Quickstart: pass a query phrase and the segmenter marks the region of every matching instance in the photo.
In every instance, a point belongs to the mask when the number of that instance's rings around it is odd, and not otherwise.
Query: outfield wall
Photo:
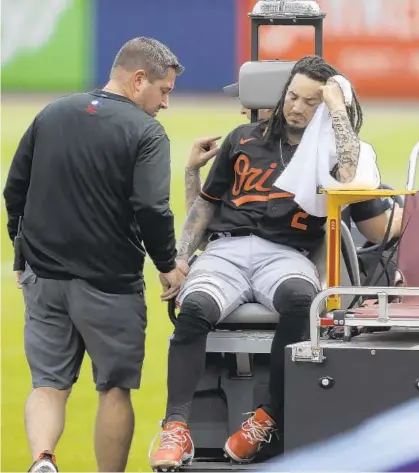
[[[223,86],[236,80],[240,64],[249,59],[250,23],[247,15],[256,0],[19,0],[2,0],[2,86],[4,91],[68,91],[88,89],[106,82],[112,61],[121,44],[131,37],[142,35],[156,37],[170,46],[186,67],[186,72],[177,82],[177,89],[190,92],[220,92]],[[318,0],[326,14],[324,51],[325,57],[348,75],[361,96],[376,98],[419,98],[419,0]],[[262,27],[260,41],[261,59],[295,59],[303,55],[313,53],[313,29],[309,27]]]

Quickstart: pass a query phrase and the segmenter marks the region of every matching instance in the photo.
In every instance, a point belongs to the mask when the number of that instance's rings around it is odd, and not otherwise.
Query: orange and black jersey
[[[299,249],[310,250],[316,247],[324,236],[323,226],[327,219],[307,215],[294,200],[294,195],[272,186],[291,159],[297,147],[282,142],[282,160],[279,142],[273,147],[268,147],[257,124],[253,123],[239,126],[226,137],[219,151],[201,192],[201,198],[220,204],[208,228],[210,232],[229,232],[233,234],[254,234],[262,238]]]

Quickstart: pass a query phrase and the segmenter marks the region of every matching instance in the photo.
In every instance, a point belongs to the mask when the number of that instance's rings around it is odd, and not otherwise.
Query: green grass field
[[[29,371],[27,367],[23,347],[23,305],[21,292],[15,287],[13,274],[11,270],[12,248],[7,236],[5,210],[2,202],[2,241],[1,376],[1,471],[26,471],[31,461],[24,432],[23,411],[26,397],[31,388]],[[168,320],[166,306],[159,301],[160,287],[155,269],[148,262],[146,271],[148,315],[147,348],[141,390],[133,394],[136,417],[136,428],[127,471],[149,471],[147,456],[149,444],[159,427],[158,423],[164,413],[166,394],[166,362],[168,342],[172,327]],[[196,101],[177,99],[171,109],[161,113],[160,118],[166,129],[172,144],[172,208],[176,216],[176,225],[179,233],[185,216],[183,182],[183,171],[192,141],[195,137],[207,135],[224,135],[244,120],[238,113],[238,105],[231,101],[208,100]],[[391,185],[404,187],[409,153],[415,142],[419,140],[419,111],[367,107],[362,138],[373,144],[378,156],[383,181]],[[97,397],[91,379],[90,363],[87,357],[80,378],[74,389],[68,405],[66,429],[56,453],[61,471],[95,471],[96,466],[94,458],[92,438]],[[45,103],[41,98],[16,101],[5,96],[2,105],[2,190],[11,159],[22,134],[32,119]]]

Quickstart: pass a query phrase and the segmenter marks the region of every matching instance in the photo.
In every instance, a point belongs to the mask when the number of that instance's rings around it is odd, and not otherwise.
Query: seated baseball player
[[[373,243],[381,243],[386,233],[387,227],[389,222],[391,205],[388,199],[378,198],[349,205],[342,211],[342,218],[350,230],[354,223],[365,239]],[[201,176],[200,169],[216,156],[218,150],[217,141],[222,137],[218,136],[209,136],[207,137],[197,138],[194,142],[192,148],[185,170],[185,177],[184,181],[185,191],[185,203],[187,214],[201,191]],[[396,207],[392,223],[389,239],[400,237],[402,219],[403,213],[403,209],[396,202]],[[238,83],[224,88],[224,90],[228,89],[229,96],[238,97]],[[270,118],[272,110],[266,109],[262,109],[259,114],[259,119],[265,120]],[[241,107],[240,114],[245,115],[250,121],[250,110]],[[203,243],[200,249],[206,247],[207,239],[205,234]],[[397,252],[393,258],[397,257]]]
[[[284,349],[286,345],[297,342],[307,336],[310,304],[321,287],[317,271],[307,255],[323,241],[325,218],[308,215],[294,202],[293,195],[273,187],[274,183],[289,163],[319,105],[324,102],[330,112],[336,141],[337,163],[332,174],[339,182],[352,182],[357,170],[361,144],[358,134],[362,124],[362,110],[354,93],[351,107],[346,107],[340,85],[331,77],[341,74],[320,57],[308,56],[297,62],[290,75],[282,96],[269,120],[239,126],[229,134],[222,144],[206,181],[185,222],[178,252],[178,264],[189,272],[178,298],[180,309],[174,333],[170,342],[168,362],[168,400],[158,447],[149,459],[152,468],[178,468],[193,457],[193,442],[188,427],[192,398],[204,370],[207,336],[209,331],[239,306],[248,302],[258,302],[281,315],[272,344],[270,380],[270,404],[261,406],[243,423],[242,428],[225,441],[225,452],[234,461],[251,461],[264,444],[275,434],[281,438],[283,427],[283,407]],[[197,249],[207,228],[211,234],[206,248],[189,270],[187,262]]]

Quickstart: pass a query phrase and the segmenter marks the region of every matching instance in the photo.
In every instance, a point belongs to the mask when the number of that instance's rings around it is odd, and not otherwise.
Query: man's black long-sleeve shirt
[[[8,232],[12,240],[16,236],[19,216],[24,215],[22,228],[24,257],[38,276],[53,279],[83,278],[107,292],[129,292],[139,290],[142,286],[145,253],[143,245],[159,271],[168,272],[174,268],[176,256],[173,215],[169,206],[170,180],[170,143],[162,126],[125,97],[99,90],[88,93],[75,94],[52,102],[38,114],[21,140],[11,165],[4,191],[4,195],[8,217]]]

